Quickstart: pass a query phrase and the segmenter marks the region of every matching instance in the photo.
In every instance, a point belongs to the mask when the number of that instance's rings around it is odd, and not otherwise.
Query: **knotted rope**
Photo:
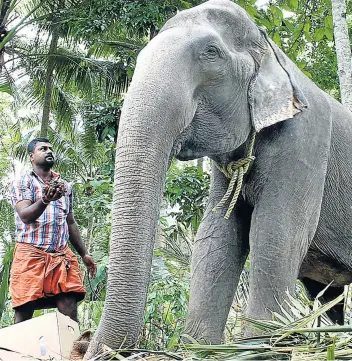
[[[218,211],[219,209],[223,207],[230,197],[234,191],[234,194],[224,218],[228,220],[236,204],[243,185],[243,179],[248,170],[251,163],[255,158],[253,154],[256,132],[254,128],[253,128],[250,135],[250,140],[245,157],[238,160],[229,163],[225,166],[222,166],[216,163],[215,164],[218,169],[230,180],[229,186],[227,191],[221,200],[213,209],[214,212]]]

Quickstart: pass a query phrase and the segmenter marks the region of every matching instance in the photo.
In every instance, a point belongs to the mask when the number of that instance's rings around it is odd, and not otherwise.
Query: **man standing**
[[[47,138],[36,138],[29,143],[27,148],[32,165],[33,170],[18,180],[14,181],[11,192],[11,199],[15,210],[16,232],[16,244],[11,272],[10,287],[12,298],[12,304],[15,311],[15,323],[21,322],[31,318],[35,309],[57,307],[60,312],[77,321],[77,303],[85,297],[85,291],[82,281],[82,275],[78,265],[77,258],[67,245],[68,239],[81,257],[91,276],[95,278],[96,266],[92,258],[88,253],[82,240],[72,212],[72,190],[66,181],[60,180],[59,175],[52,170],[55,160],[52,147]]]

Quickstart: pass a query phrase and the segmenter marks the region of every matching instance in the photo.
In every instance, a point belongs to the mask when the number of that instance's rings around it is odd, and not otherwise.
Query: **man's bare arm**
[[[69,233],[69,238],[71,243],[75,249],[82,258],[88,253],[84,244],[81,238],[77,223],[76,222],[74,218],[73,213],[69,213],[66,220],[68,225]]]
[[[15,207],[17,212],[22,220],[25,224],[29,224],[35,222],[42,214],[46,208],[50,201],[54,201],[62,197],[62,193],[61,190],[55,189],[51,187],[45,187],[43,190],[43,198],[33,203],[32,201],[28,200],[23,200],[17,203]]]
[[[75,249],[81,257],[91,276],[93,278],[95,277],[97,269],[96,265],[93,260],[93,259],[88,253],[83,241],[82,241],[78,227],[78,226],[74,218],[73,213],[69,213],[66,220],[68,225],[69,231],[69,238],[70,242]]]
[[[46,208],[48,204],[44,204],[41,199],[32,204],[32,201],[28,200],[23,200],[17,203],[16,206],[16,210],[19,215],[21,219],[25,224],[29,224],[32,223],[40,217]]]

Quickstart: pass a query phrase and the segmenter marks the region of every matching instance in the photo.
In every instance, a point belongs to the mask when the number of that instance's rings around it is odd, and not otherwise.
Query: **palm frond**
[[[56,160],[55,169],[61,173],[64,174],[70,173],[72,177],[77,174],[78,170],[85,167],[85,164],[83,164],[75,143],[68,138],[64,136],[64,133],[60,133],[52,129],[49,128],[48,137],[54,148],[56,155]]]
[[[76,104],[72,96],[67,92],[64,89],[57,80],[55,77],[53,80],[53,86],[51,104],[51,108],[56,116],[56,126],[58,131],[62,129],[68,132],[72,131],[74,120],[74,118],[77,113]]]
[[[57,87],[61,89],[61,92],[77,94],[81,98],[91,99],[93,95],[94,90],[98,87],[103,94],[107,97],[115,97],[119,94],[126,91],[128,84],[128,76],[126,68],[123,62],[117,62],[105,60],[100,60],[85,56],[79,52],[66,48],[59,47],[54,54],[50,54],[50,58],[54,69],[54,76]],[[15,61],[17,64],[13,71],[17,71],[22,68],[26,70],[26,73],[30,80],[25,88],[35,87],[31,90],[27,90],[26,94],[23,98],[29,103],[37,105],[42,103],[44,92],[43,87],[45,76],[45,71],[47,67],[49,58],[46,46],[39,46],[33,47],[20,41],[16,46],[13,45],[11,49],[16,56]]]
[[[319,317],[336,304],[342,300],[343,294],[329,303],[321,306],[313,312],[310,308],[310,313],[300,318],[296,318],[291,322],[283,317],[279,319],[271,321],[266,320],[256,320],[244,317],[243,319],[253,327],[256,331],[262,333],[257,336],[249,338],[244,338],[236,339],[232,344],[218,345],[201,345],[197,343],[193,344],[184,345],[185,350],[195,352],[195,355],[188,355],[188,357],[193,356],[200,358],[223,360],[260,360],[275,359],[298,360],[326,360],[329,353],[333,348],[336,359],[347,357],[351,358],[352,354],[352,349],[348,346],[352,339],[349,333],[352,331],[352,326],[334,326],[310,327],[315,318]],[[301,304],[297,307],[299,302],[293,297],[287,299],[287,302],[291,307],[292,314],[299,315],[302,311],[306,312],[306,306]],[[317,340],[316,333],[322,334],[319,342]]]
[[[190,234],[184,226],[180,224],[169,226],[163,226],[161,229],[163,238],[163,245],[159,248],[162,253],[166,256],[177,261],[181,265],[188,268],[190,266],[192,250],[192,242],[190,238]]]
[[[82,155],[84,159],[84,161],[91,165],[92,168],[93,164],[99,161],[99,152],[97,151],[98,145],[99,147],[98,141],[95,130],[94,128],[86,124],[85,123],[84,130],[84,131],[81,137],[82,147]]]
[[[85,183],[89,177],[93,177],[96,172],[103,166],[106,159],[106,151],[105,144],[98,143],[97,137],[93,129],[85,125],[83,130],[77,130],[73,133],[59,132],[53,129],[49,129],[48,137],[54,148],[56,153],[56,160],[55,169],[64,175],[69,175],[70,180],[74,176],[80,177]]]
[[[14,94],[13,87],[13,83],[14,83],[12,78],[10,78],[9,74],[6,72],[1,72],[0,75],[0,93],[6,93],[10,95],[12,95]]]
[[[32,129],[23,131],[24,124],[23,119],[18,121],[11,127],[12,137],[13,142],[14,146],[12,152],[13,157],[23,163],[27,160],[27,145],[31,137],[32,137],[38,134],[39,129],[37,128]]]

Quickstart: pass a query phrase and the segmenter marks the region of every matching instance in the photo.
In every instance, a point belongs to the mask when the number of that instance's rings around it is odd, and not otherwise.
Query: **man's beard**
[[[50,161],[46,159],[42,162],[41,166],[46,169],[48,170],[52,168],[55,163],[55,159],[53,158],[52,157]]]

